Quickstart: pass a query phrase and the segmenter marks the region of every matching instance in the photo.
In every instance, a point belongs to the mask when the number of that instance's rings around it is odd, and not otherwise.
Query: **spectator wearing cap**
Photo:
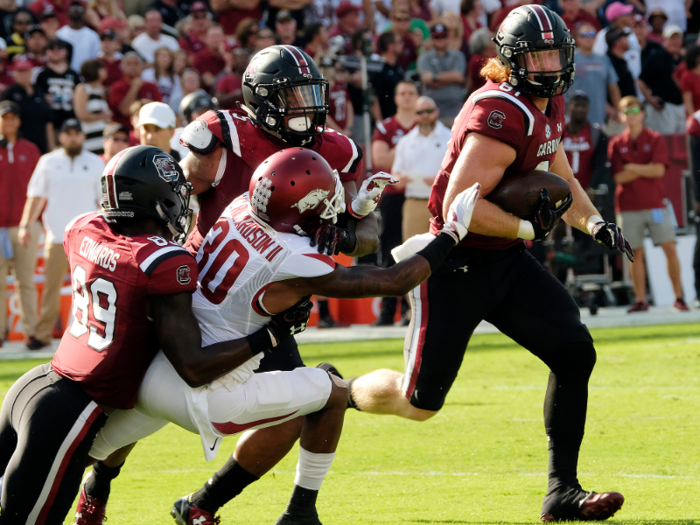
[[[198,1],[192,4],[191,11],[191,23],[189,32],[179,39],[179,46],[189,57],[200,51],[206,46],[205,41],[207,31],[211,25],[211,15],[203,2]]]
[[[561,16],[567,26],[571,30],[576,29],[580,24],[585,23],[592,25],[595,28],[596,32],[602,29],[597,17],[589,13],[581,8],[581,0],[559,0],[559,5],[562,11]]]
[[[606,118],[617,120],[618,113],[617,106],[621,97],[618,83],[619,79],[609,57],[604,55],[599,55],[593,52],[593,46],[596,33],[594,26],[588,23],[582,23],[573,33],[576,44],[576,49],[574,53],[574,60],[576,64],[576,72],[572,89],[565,95],[568,102],[574,89],[586,93],[590,101],[589,122],[600,125],[605,125]]]
[[[48,40],[44,31],[39,25],[33,25],[27,32],[25,36],[25,55],[34,65],[34,70],[33,79],[36,79],[36,76],[41,69],[46,65],[47,56],[46,55]]]
[[[75,113],[81,124],[81,128],[86,137],[84,146],[86,150],[99,155],[103,153],[102,144],[102,137],[103,131],[112,119],[112,111],[109,109],[104,81],[107,77],[107,73],[100,59],[93,59],[84,62],[81,68],[81,74],[84,81],[76,87],[75,96]]]
[[[112,17],[107,17],[101,20],[98,30],[98,34],[101,36],[108,31],[114,32],[121,47],[116,50],[124,54],[134,49],[130,46],[131,38],[131,32],[128,23],[124,20]]]
[[[11,74],[7,68],[7,63],[6,44],[4,40],[0,38],[0,94],[9,86],[15,82]]]
[[[173,156],[177,161],[181,160],[178,152],[171,149],[170,142],[173,136],[176,125],[176,116],[174,111],[166,104],[159,102],[151,102],[141,107],[138,117],[138,124],[140,144],[158,147]]]
[[[660,10],[666,15],[667,19],[664,27],[671,25],[678,26],[685,33],[688,27],[688,12],[692,2],[684,0],[645,0],[646,9],[648,14]]]
[[[204,86],[207,91],[211,91],[215,84],[216,77],[223,71],[225,67],[224,52],[227,45],[222,27],[218,25],[213,25],[208,29],[205,41],[206,47],[194,55],[192,59],[192,66],[200,73]]]
[[[19,55],[24,54],[26,50],[25,43],[25,36],[28,29],[32,27],[33,23],[33,17],[29,12],[19,11],[13,17],[10,31],[11,32],[10,36],[6,38],[6,51],[9,61],[12,61],[15,55]]]
[[[179,6],[177,0],[154,0],[149,7],[150,10],[157,10],[161,15],[163,23],[174,28],[178,21],[183,19],[187,16]]]
[[[664,28],[664,42],[663,49],[650,57],[647,61],[638,80],[639,88],[647,103],[647,119],[646,123],[649,128],[664,135],[685,133],[685,108],[681,91],[673,76],[673,72],[683,59],[681,53],[683,49],[683,33],[679,27],[671,25]]]
[[[640,45],[641,51],[641,58],[642,68],[651,55],[663,48],[661,44],[655,41],[649,40],[649,34],[651,29],[645,17],[639,14],[635,14],[632,19],[632,29]]]
[[[663,44],[663,30],[668,21],[668,17],[664,9],[660,7],[657,7],[648,11],[648,21],[651,28],[651,32],[648,36],[649,39],[661,45]]]
[[[59,23],[59,27],[63,27],[69,23],[69,10],[73,0],[36,0],[28,5],[35,18],[38,19],[47,11],[52,11],[55,13]]]
[[[117,4],[116,0],[88,0],[85,21],[87,25],[99,33],[103,30],[101,27],[102,21],[108,18],[113,18],[126,23],[126,17],[124,13]]]
[[[663,180],[669,161],[665,140],[660,134],[646,128],[644,124],[645,115],[642,104],[637,97],[624,97],[620,102],[621,119],[625,126],[625,132],[609,140],[608,155],[612,173],[616,183],[615,204],[617,223],[623,230],[634,252],[634,263],[629,263],[635,297],[635,301],[628,313],[640,312],[648,310],[646,298],[646,274],[644,262],[644,230],[648,230],[653,244],[662,248],[666,256],[668,272],[676,298],[674,308],[679,311],[689,311],[683,296],[680,265],[676,249],[676,239],[671,214],[664,202],[665,193]]]
[[[69,11],[69,24],[60,28],[57,32],[57,36],[61,39],[71,44],[73,48],[73,52],[71,60],[71,69],[79,71],[84,61],[96,58],[100,50],[100,39],[96,32],[85,25],[85,7],[81,1],[77,0],[72,1]]]
[[[122,74],[121,61],[123,56],[120,50],[122,46],[116,33],[112,29],[107,29],[100,34],[101,50],[98,57],[106,72],[106,77],[103,83],[104,87],[108,89],[116,82],[122,78]]]
[[[394,97],[396,87],[404,78],[404,71],[398,62],[401,51],[401,42],[395,33],[389,31],[379,36],[377,43],[377,49],[383,62],[381,71],[370,71],[369,77],[375,96],[375,100],[372,113],[375,120],[380,121],[393,116],[397,110]]]
[[[136,53],[127,53],[122,60],[122,64],[123,78],[113,84],[110,88],[108,98],[109,106],[113,114],[112,117],[113,121],[117,122],[127,127],[131,128],[130,119],[130,107],[133,102],[142,99],[147,99],[160,102],[162,98],[161,94],[156,84],[143,81],[141,77],[143,62],[140,56]]]
[[[618,78],[618,86],[621,97],[632,96],[636,96],[637,92],[637,85],[633,75],[629,69],[628,61],[625,58],[625,54],[629,47],[628,41],[630,34],[629,30],[615,27],[606,32],[606,38],[608,47],[607,54]]]
[[[408,8],[401,6],[392,8],[390,15],[391,24],[392,24],[390,31],[394,33],[398,38],[401,45],[400,54],[398,58],[398,64],[406,71],[414,68],[416,60],[418,56],[417,49],[411,34],[411,16]]]
[[[10,100],[16,103],[19,107],[22,115],[32,116],[22,119],[20,131],[23,137],[37,145],[43,154],[51,150],[55,147],[53,120],[53,113],[45,98],[45,93],[36,87],[32,81],[32,71],[34,64],[24,55],[18,55],[12,65],[12,72],[14,84],[7,88],[0,96],[0,100]]]
[[[106,163],[118,153],[129,147],[129,130],[125,127],[116,123],[112,123],[107,126],[103,132],[103,154],[99,157]]]
[[[275,17],[275,24],[276,40],[277,44],[286,45],[293,45],[297,47],[304,48],[304,41],[297,35],[297,21],[288,10],[279,10]]]
[[[348,0],[343,0],[335,10],[337,22],[329,31],[328,36],[330,38],[341,36],[345,39],[346,45],[346,50],[345,54],[353,54],[347,50],[352,34],[359,29],[361,25],[359,16],[361,9]]]
[[[68,57],[68,44],[60,39],[53,39],[48,44],[46,52],[48,60],[45,67],[39,72],[36,82],[37,88],[43,91],[50,106],[53,111],[54,118],[53,123],[55,129],[59,129],[64,121],[71,118],[75,118],[73,99],[76,86],[80,83],[79,73],[69,68]]]
[[[421,76],[421,80],[426,88],[424,94],[434,100],[441,115],[441,122],[451,128],[452,122],[461,109],[464,101],[464,91],[463,86],[465,82],[466,61],[462,51],[448,49],[447,30],[443,24],[436,24],[431,31],[431,35],[433,43],[433,48],[422,53],[418,60],[418,70]]]
[[[167,35],[161,33],[163,22],[161,13],[157,10],[149,10],[145,16],[145,31],[134,38],[131,44],[134,49],[140,54],[147,63],[152,64],[154,60],[155,51],[159,48],[165,46],[174,52],[180,49],[177,41],[174,37]]]
[[[263,9],[261,5],[261,0],[210,0],[210,5],[213,12],[218,15],[218,20],[224,30],[225,35],[230,36],[234,36],[239,23],[246,18],[251,18],[257,21],[261,21],[263,16]]]
[[[607,36],[607,32],[615,28],[625,30],[629,33],[628,38],[628,48],[624,55],[624,57],[628,64],[628,68],[636,81],[641,72],[641,47],[635,35],[630,29],[632,21],[633,6],[624,4],[621,2],[617,1],[609,4],[605,11],[605,17],[609,21],[610,25],[599,32],[596,36],[593,52],[600,55],[605,55],[608,49]]]
[[[85,150],[83,146],[86,138],[77,119],[69,119],[64,122],[59,133],[60,148],[41,157],[32,175],[27,191],[27,198],[20,225],[19,240],[26,247],[34,239],[27,226],[37,221],[41,214],[46,234],[44,249],[44,273],[45,277],[40,316],[36,326],[35,337],[30,339],[27,346],[30,350],[38,350],[50,344],[53,330],[60,313],[60,292],[69,268],[63,245],[63,235],[68,224],[78,215],[99,210],[102,197],[100,178],[105,166],[101,158]]]
[[[52,40],[56,38],[56,33],[60,27],[58,19],[53,11],[45,11],[41,16],[39,20],[39,24],[44,31],[46,35],[48,40]]]
[[[584,91],[574,90],[570,96],[567,105],[567,110],[569,117],[564,129],[562,145],[574,175],[584,190],[597,187],[602,183],[607,183],[610,176],[607,164],[607,149],[608,139],[601,126],[597,123],[592,123],[589,114],[592,105],[589,96]]]
[[[307,24],[304,29],[304,39],[306,43],[304,50],[314,61],[319,62],[323,54],[327,51],[328,47],[329,33],[326,27],[321,22],[312,22],[314,23]]]
[[[2,101],[0,105],[0,275],[3,286],[10,267],[11,261],[19,296],[20,318],[26,340],[33,336],[37,319],[37,294],[33,279],[36,262],[36,250],[41,227],[37,221],[26,224],[33,234],[33,241],[26,247],[21,244],[18,238],[20,221],[27,194],[27,188],[33,171],[41,155],[37,146],[20,136],[21,116],[19,106],[12,101]],[[0,304],[0,347],[8,330],[7,322],[6,301],[2,300]]]

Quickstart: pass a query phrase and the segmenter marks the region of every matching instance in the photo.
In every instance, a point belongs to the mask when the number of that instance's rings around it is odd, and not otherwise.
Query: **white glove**
[[[397,263],[411,256],[420,251],[433,241],[437,237],[431,233],[423,233],[425,234],[415,235],[406,240],[404,243],[392,249],[391,252],[393,257]]]
[[[474,208],[480,193],[480,183],[475,183],[474,185],[458,194],[450,206],[445,222],[441,231],[450,235],[455,239],[455,244],[457,244],[466,236]]]
[[[389,184],[393,185],[399,182],[396,178],[385,172],[378,172],[365,180],[362,184],[357,196],[350,204],[349,209],[350,214],[357,218],[363,218],[375,210],[384,189]]]

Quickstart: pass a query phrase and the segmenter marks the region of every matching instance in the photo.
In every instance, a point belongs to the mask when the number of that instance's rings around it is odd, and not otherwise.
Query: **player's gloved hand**
[[[616,250],[625,255],[632,263],[634,260],[634,255],[631,246],[627,240],[623,235],[621,230],[616,224],[603,221],[596,223],[591,229],[591,234],[596,241],[606,246],[611,250]]]
[[[550,202],[549,191],[543,188],[540,193],[540,201],[539,208],[535,216],[531,221],[534,231],[534,240],[538,241],[542,240],[548,236],[566,211],[570,208],[573,203],[573,197],[570,192],[557,209],[550,209]]]
[[[362,184],[357,196],[353,200],[350,204],[348,212],[356,218],[363,218],[373,211],[374,211],[381,197],[383,191],[386,186],[395,184],[399,182],[396,178],[385,172],[378,172],[365,180]]]
[[[341,251],[344,253],[351,253],[355,248],[357,240],[354,233],[346,229],[330,224],[326,224],[312,232],[311,237],[310,246],[314,247],[318,245],[318,252],[322,254],[333,255],[338,255]]]
[[[282,341],[288,337],[303,332],[307,325],[313,305],[309,298],[305,298],[284,312],[274,315],[271,320],[266,326],[271,336],[273,349]]]
[[[480,190],[480,184],[476,183],[471,187],[463,191],[455,198],[450,207],[444,224],[440,233],[446,233],[453,237],[456,246],[468,233],[468,228],[471,221],[473,211],[479,196]]]

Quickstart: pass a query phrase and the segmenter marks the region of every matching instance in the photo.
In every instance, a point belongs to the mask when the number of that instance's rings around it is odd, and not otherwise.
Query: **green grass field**
[[[542,405],[548,371],[542,363],[502,335],[474,336],[459,376],[440,414],[428,422],[420,423],[348,411],[341,445],[319,498],[319,510],[323,524],[508,524],[537,523],[546,484],[547,450],[542,420]],[[627,502],[611,522],[622,524],[700,524],[700,327],[691,325],[595,330],[598,363],[591,379],[587,432],[582,449],[579,472],[582,485],[589,490],[623,492]],[[217,460],[205,463],[198,437],[172,425],[138,445],[114,486],[108,510],[108,525],[173,524],[168,514],[174,499],[197,489],[225,460],[234,447],[234,440],[225,441]],[[285,506],[293,484],[296,456],[293,452],[274,470],[221,510],[223,524],[273,524]],[[384,367],[403,370],[402,340],[303,345],[302,356],[312,365],[324,360],[334,363],[348,377]],[[39,361],[1,362],[0,395],[4,395],[13,381]]]

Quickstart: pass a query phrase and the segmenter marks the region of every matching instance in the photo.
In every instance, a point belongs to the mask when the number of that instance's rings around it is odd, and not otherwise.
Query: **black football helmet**
[[[216,98],[214,98],[201,89],[189,94],[182,99],[179,107],[179,111],[186,125],[192,122],[194,112],[203,113],[209,110],[216,110],[218,102]]]
[[[275,45],[262,50],[252,58],[243,76],[242,90],[245,103],[242,107],[259,126],[293,146],[303,146],[311,142],[313,136],[324,132],[329,103],[328,82],[322,75],[310,56],[295,46],[287,45]]]
[[[162,221],[172,233],[175,240],[180,243],[184,240],[189,229],[191,214],[189,203],[192,186],[185,179],[184,173],[175,159],[161,149],[151,146],[135,146],[118,153],[106,166],[101,179],[103,196],[102,206],[104,216],[111,220],[152,217]]]
[[[574,75],[574,54],[575,42],[561,17],[546,7],[534,4],[521,6],[510,12],[502,23],[494,38],[497,45],[498,60],[509,70],[509,83],[523,93],[544,98],[550,98],[565,93],[573,83]]]

